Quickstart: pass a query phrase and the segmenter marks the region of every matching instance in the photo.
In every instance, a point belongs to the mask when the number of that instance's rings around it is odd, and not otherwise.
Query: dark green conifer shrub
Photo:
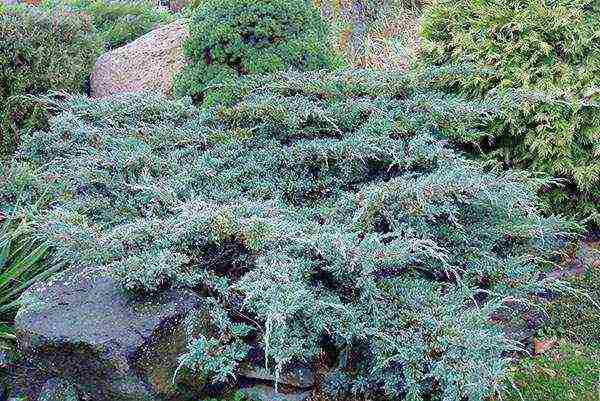
[[[33,7],[8,6],[0,14],[0,157],[9,153],[19,141],[19,137],[25,131],[46,126],[47,113],[40,103],[32,99],[29,95],[40,95],[52,90],[58,91],[81,92],[97,57],[101,51],[101,43],[86,18],[79,14],[60,12],[48,13]]]
[[[551,192],[550,201],[563,210],[569,208],[571,214],[575,208],[587,216],[600,213],[600,2],[596,0],[458,0],[440,0],[426,10],[423,20],[423,43],[422,66],[444,67],[443,82],[450,91],[480,96],[495,92],[504,92],[518,108],[510,108],[503,123],[493,126],[487,133],[494,139],[490,150],[498,150],[497,155],[515,165],[522,166],[566,179],[567,185]]]
[[[328,29],[318,11],[304,1],[272,0],[203,0],[194,11],[190,25],[190,38],[184,43],[184,51],[191,63],[174,81],[174,91],[180,95],[189,95],[200,101],[212,85],[218,84],[225,80],[251,74],[269,73],[291,69],[302,71],[318,70],[331,67],[337,63],[328,43]]]
[[[189,322],[189,352],[182,356],[176,378],[191,371],[209,382],[235,383],[239,367],[258,364],[279,375],[299,364],[325,363],[330,371],[321,387],[334,399],[484,400],[500,384],[508,362],[506,352],[514,346],[489,319],[506,298],[517,299],[553,285],[553,281],[539,277],[574,232],[568,220],[538,214],[536,193],[545,182],[523,172],[503,171],[468,160],[448,146],[447,136],[471,134],[492,119],[498,108],[492,103],[474,102],[413,86],[405,76],[388,72],[358,71],[348,72],[288,73],[271,76],[252,76],[231,85],[232,101],[207,109],[194,107],[189,98],[170,100],[151,95],[130,95],[95,101],[78,96],[63,104],[64,112],[52,120],[50,130],[29,135],[18,154],[23,155],[0,181],[0,200],[11,205],[17,183],[27,188],[30,200],[47,206],[37,230],[74,266],[102,266],[122,280],[125,289],[134,293],[159,291],[170,286],[187,286],[205,297],[204,305]]]
[[[174,17],[170,12],[158,10],[154,2],[144,0],[138,1],[80,0],[48,0],[44,6],[49,9],[62,7],[79,12],[83,12],[90,16],[92,24],[104,41],[108,48],[116,48],[131,42],[158,27],[173,21]]]

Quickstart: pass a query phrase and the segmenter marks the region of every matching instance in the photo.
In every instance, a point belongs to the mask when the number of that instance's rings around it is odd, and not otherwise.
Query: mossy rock
[[[583,273],[567,280],[575,292],[562,295],[550,301],[546,306],[549,319],[544,328],[548,335],[563,335],[571,341],[578,344],[600,343],[600,267],[598,263],[600,259],[600,253],[597,248],[600,244],[595,242],[587,242],[582,246],[587,250],[585,255],[580,259],[583,264]]]

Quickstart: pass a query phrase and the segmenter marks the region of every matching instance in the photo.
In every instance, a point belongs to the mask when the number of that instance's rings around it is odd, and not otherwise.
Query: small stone
[[[313,386],[315,382],[313,372],[307,367],[298,365],[289,369],[282,373],[277,382],[281,384],[287,385],[300,388],[309,388]],[[268,381],[275,383],[276,379],[275,375],[272,374],[263,368],[252,366],[241,369],[239,375],[248,379]]]
[[[240,390],[244,394],[245,394],[253,400],[260,401],[306,401],[310,395],[310,391],[301,391],[289,393],[282,393],[277,391],[272,387],[265,385],[256,385],[256,386]]]
[[[535,339],[533,340],[534,348],[534,354],[536,355],[540,355],[545,353],[553,347],[556,343],[556,339],[551,339],[541,340]]]
[[[9,362],[9,359],[7,351],[0,349],[0,369],[4,369],[8,366]]]

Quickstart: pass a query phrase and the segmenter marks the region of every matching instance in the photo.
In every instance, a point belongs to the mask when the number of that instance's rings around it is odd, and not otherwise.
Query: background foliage
[[[61,7],[88,15],[94,28],[101,37],[109,49],[119,47],[129,43],[158,27],[173,21],[175,17],[167,11],[157,9],[155,2],[147,0],[137,1],[80,0],[47,0],[43,6],[48,9],[55,9]]]
[[[0,156],[6,155],[18,144],[20,135],[27,130],[40,128],[46,125],[47,113],[39,103],[27,96],[43,94],[51,90],[62,90],[76,93],[85,90],[84,86],[94,62],[101,51],[101,43],[93,31],[88,19],[79,14],[59,12],[46,12],[32,7],[18,6],[7,6],[0,15]]]
[[[278,375],[299,364],[324,363],[329,371],[324,387],[331,397],[361,399],[405,397],[409,399],[483,400],[501,386],[508,362],[506,352],[514,347],[488,317],[507,297],[518,298],[555,284],[538,276],[569,239],[574,227],[566,220],[538,215],[536,193],[547,181],[469,161],[448,145],[447,137],[467,135],[490,122],[498,111],[494,102],[469,101],[414,85],[404,75],[367,71],[344,71],[253,76],[228,82],[230,99],[209,109],[196,109],[188,99],[170,100],[147,94],[122,96],[96,101],[77,96],[62,105],[64,112],[52,120],[50,131],[29,134],[21,149],[22,160],[14,161],[0,181],[0,201],[13,205],[17,183],[25,184],[22,199],[47,205],[36,228],[69,263],[83,266],[105,265],[132,292],[155,292],[174,285],[190,287],[203,295],[206,307],[189,321],[189,351],[181,357],[180,372],[194,371],[208,382],[235,383],[240,366],[263,366]]]
[[[317,11],[303,1],[271,0],[205,0],[194,10],[190,26],[190,37],[184,45],[184,51],[191,63],[174,81],[174,91],[180,95],[189,95],[200,101],[208,88],[225,80],[251,74],[276,72],[290,69],[304,71],[334,67],[336,60],[327,43],[327,27]]]
[[[480,96],[493,92],[506,91],[507,98],[516,99],[520,107],[509,112],[503,123],[488,131],[493,140],[483,148],[498,150],[497,155],[511,164],[546,172],[567,179],[567,186],[551,192],[550,200],[557,206],[572,213],[575,208],[585,216],[598,215],[600,200],[600,77],[600,2],[596,0],[518,0],[483,1],[467,0],[454,1],[440,0],[426,10],[423,21],[423,42],[422,63],[424,67],[434,66],[446,68],[446,73],[438,76],[450,91]]]

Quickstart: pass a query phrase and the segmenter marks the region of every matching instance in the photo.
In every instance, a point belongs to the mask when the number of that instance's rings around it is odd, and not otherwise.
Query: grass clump
[[[331,41],[335,49],[342,55],[349,65],[364,68],[373,68],[391,70],[404,70],[408,68],[409,61],[417,47],[418,39],[419,16],[428,1],[394,0],[367,0],[361,2],[362,8],[350,1],[328,0],[313,0],[314,5],[320,9],[322,15],[331,27]]]
[[[564,210],[585,217],[599,217],[600,191],[600,88],[600,4],[597,0],[487,1],[464,0],[458,1],[440,0],[427,9],[423,18],[423,38],[421,63],[423,67],[443,68],[444,72],[439,77],[448,90],[479,97],[494,92],[504,92],[508,98],[517,99],[518,108],[511,109],[501,123],[490,128],[487,135],[492,138],[483,144],[483,148],[510,164],[545,172],[565,180],[567,185],[549,191],[548,197],[555,210]]]
[[[21,136],[24,132],[45,127],[47,123],[47,112],[43,106],[30,96],[54,91],[84,92],[85,84],[96,58],[101,53],[101,44],[88,21],[83,15],[64,12],[46,12],[33,7],[19,6],[6,6],[0,14],[0,157],[9,154],[18,144]]]
[[[302,71],[317,70],[332,67],[336,62],[327,42],[327,27],[316,9],[302,1],[272,0],[207,0],[201,2],[193,12],[190,25],[190,38],[184,43],[184,51],[191,63],[176,78],[174,84],[174,93],[191,96],[199,102],[212,85],[217,85],[225,80],[253,74],[270,73],[292,69]]]
[[[577,345],[568,341],[561,341],[555,348],[546,354],[536,357],[528,357],[518,361],[512,369],[512,378],[514,386],[507,390],[502,399],[509,401],[544,401],[548,400],[561,401],[590,401],[597,400],[600,390],[599,377],[600,367],[598,347],[598,343],[591,345]]]
[[[410,399],[483,400],[500,388],[509,362],[506,353],[513,347],[489,318],[507,298],[516,299],[552,286],[552,280],[540,280],[540,275],[570,239],[575,227],[565,219],[539,215],[537,192],[546,182],[522,172],[506,171],[467,160],[447,143],[446,137],[473,131],[493,120],[494,103],[473,102],[415,85],[404,75],[369,71],[291,72],[268,76],[256,75],[227,83],[235,96],[208,109],[194,107],[189,98],[169,100],[156,95],[125,95],[95,101],[77,96],[65,102],[48,131],[29,135],[21,149],[22,159],[13,163],[15,171],[28,170],[26,192],[33,201],[41,194],[53,200],[42,213],[38,231],[71,263],[82,267],[104,265],[131,293],[153,293],[175,285],[191,288],[204,298],[203,307],[189,321],[189,343],[177,373],[199,374],[208,382],[235,386],[240,368],[262,366],[279,376],[299,365],[323,364],[330,373],[327,388],[332,399]],[[7,178],[0,187],[0,200],[14,197],[15,178]]]

